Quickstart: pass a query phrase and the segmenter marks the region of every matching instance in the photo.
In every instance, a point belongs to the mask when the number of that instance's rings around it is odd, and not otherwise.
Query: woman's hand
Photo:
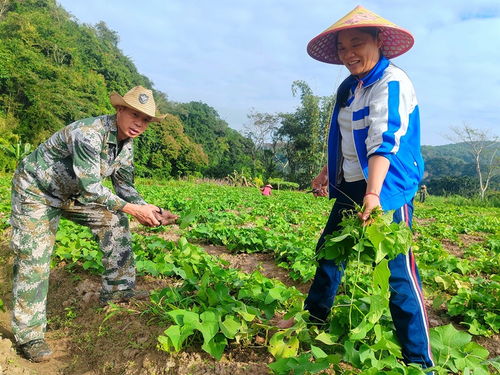
[[[375,193],[372,193],[368,192],[364,197],[363,201],[363,205],[364,209],[363,212],[358,212],[358,216],[366,225],[370,224],[369,218],[372,211],[376,208],[381,206],[380,201],[379,195]]]
[[[371,212],[377,207],[381,206],[380,198],[380,194],[385,177],[390,166],[390,162],[386,157],[379,155],[372,155],[368,161],[368,178],[366,192],[363,201],[363,212],[358,213],[359,218],[363,221],[365,225],[369,224],[369,217]]]
[[[141,205],[137,204],[127,203],[122,209],[122,211],[133,216],[143,225],[151,227],[156,227],[162,224],[160,222],[154,214],[160,210],[157,206],[151,204]]]
[[[316,178],[313,179],[311,185],[312,185],[313,195],[316,197],[320,196],[325,197],[328,195],[328,173],[327,166],[324,166],[323,168]]]

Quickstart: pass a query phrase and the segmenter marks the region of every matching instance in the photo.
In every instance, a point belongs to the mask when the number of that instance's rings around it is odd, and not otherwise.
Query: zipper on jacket
[[[353,120],[351,116],[351,135],[353,144],[357,157],[358,164],[362,173],[364,180],[367,181],[367,177],[364,172],[362,166],[360,162],[359,153],[357,149],[355,139],[354,137]],[[362,88],[363,82],[361,79],[358,79],[358,83],[355,90],[354,97],[356,100],[357,95],[363,87]]]

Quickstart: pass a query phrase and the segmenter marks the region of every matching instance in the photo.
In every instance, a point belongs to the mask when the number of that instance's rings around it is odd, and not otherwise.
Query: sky
[[[452,144],[450,128],[466,125],[494,134],[500,134],[500,0],[367,0],[363,2],[347,0],[148,0],[57,0],[78,22],[94,25],[102,20],[120,36],[119,47],[135,64],[139,72],[153,81],[154,88],[167,94],[169,100],[178,102],[201,101],[213,107],[232,128],[241,131],[250,123],[247,116],[251,111],[272,113],[293,112],[300,103],[290,90],[294,80],[306,80],[316,96],[332,95],[348,73],[346,67],[322,63],[309,57],[305,49],[309,41],[357,6],[361,5],[411,32],[416,40],[412,50],[392,60],[408,74],[416,89],[421,115],[421,138],[424,145]]]

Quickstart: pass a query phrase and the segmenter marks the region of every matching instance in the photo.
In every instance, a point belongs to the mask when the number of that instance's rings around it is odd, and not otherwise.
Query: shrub
[[[267,181],[272,185],[279,190],[280,189],[282,189],[295,190],[299,188],[299,184],[292,182],[286,181],[280,178],[271,178]]]

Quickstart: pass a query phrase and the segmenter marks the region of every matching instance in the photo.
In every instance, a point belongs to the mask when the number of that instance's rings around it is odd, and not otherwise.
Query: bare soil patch
[[[463,258],[463,248],[456,242],[452,240],[446,239],[442,239],[441,242],[444,248],[451,254],[459,258]]]
[[[282,268],[277,266],[273,254],[269,253],[255,253],[251,254],[241,253],[231,253],[226,247],[209,244],[199,244],[204,248],[207,253],[221,258],[229,263],[229,267],[239,269],[247,273],[258,271],[267,277],[279,280],[289,287],[293,286],[303,293],[307,293],[310,287],[311,282],[305,283],[301,283],[292,279],[289,275],[289,272]]]
[[[459,237],[461,241],[465,247],[468,247],[476,243],[481,243],[485,241],[485,239],[483,235],[479,234],[472,234],[474,235],[466,234],[460,234]]]
[[[413,222],[417,223],[419,225],[426,225],[430,223],[434,222],[437,220],[434,218],[423,218],[413,217]]]
[[[445,239],[441,240],[444,248],[451,254],[455,256],[460,258],[464,258],[464,251],[469,247],[475,244],[484,242],[484,237],[479,234],[458,234],[459,240],[457,241],[449,239]]]

